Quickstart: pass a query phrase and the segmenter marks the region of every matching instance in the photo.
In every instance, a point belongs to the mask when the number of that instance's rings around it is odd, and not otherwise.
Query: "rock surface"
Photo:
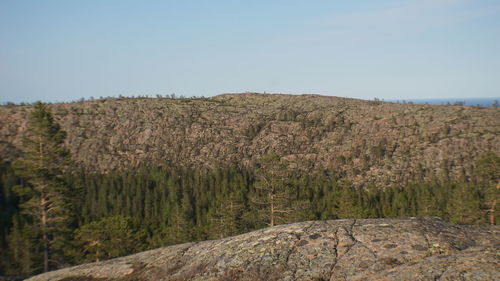
[[[205,169],[222,165],[250,167],[264,155],[274,151],[283,156],[292,166],[305,170],[331,170],[357,187],[374,184],[378,186],[398,185],[446,176],[453,180],[470,179],[475,162],[486,152],[500,153],[500,108],[486,108],[463,106],[445,106],[401,104],[312,95],[290,95],[239,94],[200,99],[152,99],[148,98],[126,99],[110,99],[50,105],[55,119],[67,133],[66,144],[75,161],[87,169],[99,172],[135,168],[146,163],[154,165],[186,165]],[[18,157],[22,148],[21,140],[26,132],[28,115],[32,107],[22,106],[0,106],[0,162],[9,162]]]
[[[125,281],[130,280],[299,280],[500,280],[499,226],[458,226],[450,225],[438,218],[429,218],[341,220],[304,222],[278,226],[224,239],[182,244],[161,248],[102,262],[81,265],[36,276],[27,280],[62,280],[66,281],[103,280]]]

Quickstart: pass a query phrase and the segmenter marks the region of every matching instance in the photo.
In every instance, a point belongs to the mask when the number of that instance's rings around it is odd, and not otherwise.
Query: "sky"
[[[155,95],[212,96],[223,93],[247,92],[305,94],[316,94],[367,99],[403,99],[500,97],[500,0],[419,0],[297,1],[293,0],[211,1],[167,1],[97,0],[74,1],[62,0],[0,0],[0,102],[68,101],[91,97]]]

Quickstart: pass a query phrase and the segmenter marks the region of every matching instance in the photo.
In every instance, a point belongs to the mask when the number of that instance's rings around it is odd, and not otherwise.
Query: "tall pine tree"
[[[297,209],[293,204],[293,187],[291,179],[291,171],[288,170],[288,163],[277,154],[270,154],[263,157],[259,164],[260,166],[256,172],[255,192],[250,199],[257,209],[259,219],[264,220],[268,226],[272,227],[278,224],[289,222],[289,218],[301,210]]]
[[[64,234],[69,216],[66,196],[67,191],[63,179],[63,172],[69,161],[69,155],[63,146],[65,134],[53,119],[47,105],[41,102],[37,102],[29,117],[29,123],[26,136],[23,140],[23,155],[13,163],[16,174],[25,179],[28,183],[23,186],[18,186],[17,191],[23,200],[20,205],[23,214],[28,216],[32,225],[32,236],[38,246],[42,256],[44,272],[48,271],[56,261],[65,239]]]

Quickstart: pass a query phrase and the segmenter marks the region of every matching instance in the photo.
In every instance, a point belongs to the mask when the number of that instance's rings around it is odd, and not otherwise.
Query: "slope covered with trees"
[[[66,144],[76,162],[93,171],[104,172],[134,168],[146,163],[190,166],[200,168],[213,168],[221,165],[251,168],[264,154],[277,153],[293,165],[304,171],[325,170],[337,173],[357,186],[398,184],[438,177],[449,177],[453,179],[466,179],[470,177],[475,162],[485,151],[500,154],[500,109],[462,106],[444,106],[400,104],[310,95],[297,96],[289,95],[237,94],[203,98],[183,99],[161,98],[108,99],[52,105],[53,117],[67,133]],[[21,137],[26,133],[28,107],[4,107],[0,108],[0,158],[4,161],[13,160],[22,148]]]
[[[262,194],[261,185],[258,172],[229,168],[221,168],[214,170],[195,170],[190,168],[158,167],[144,166],[134,170],[98,174],[81,171],[67,176],[68,190],[80,190],[79,195],[73,202],[75,220],[71,226],[72,235],[65,238],[64,264],[53,265],[52,269],[71,264],[97,260],[183,242],[222,238],[271,225],[269,201],[265,207],[256,203],[256,198],[269,198],[269,193]],[[492,202],[499,199],[499,192],[494,182],[482,176],[483,170],[500,164],[500,158],[489,154],[473,173],[472,181],[464,182],[444,181],[440,179],[403,185],[388,186],[384,188],[357,189],[344,180],[323,173],[303,174],[297,173],[287,179],[286,193],[289,207],[300,205],[300,208],[286,208],[287,213],[281,213],[276,223],[343,218],[366,218],[422,216],[439,216],[451,222],[461,224],[489,224],[492,217],[495,224],[499,222],[498,212]],[[23,181],[14,175],[8,165],[2,168],[2,186],[5,194],[11,194],[2,198],[3,229],[2,252],[7,254],[3,256],[2,269],[4,273],[29,274],[41,271],[37,240],[25,235],[32,228],[16,204],[21,199],[12,194],[12,186]],[[495,174],[498,180],[498,168]]]
[[[210,99],[135,99],[90,101],[74,104],[38,105],[34,107],[1,107],[2,163],[0,167],[0,253],[0,274],[27,275],[83,262],[100,260],[148,249],[189,241],[221,238],[276,224],[307,220],[420,216],[438,216],[457,224],[497,224],[499,220],[497,207],[500,176],[498,150],[499,109],[455,106],[435,106],[382,103],[314,96],[274,96],[250,94],[221,96]],[[57,224],[45,229],[28,202],[36,202],[51,193],[52,205],[62,212],[54,212]],[[53,148],[51,155],[43,153],[28,141],[39,140],[46,136],[47,142],[42,147]],[[31,159],[45,159],[42,164]],[[36,115],[43,117],[37,122]]]

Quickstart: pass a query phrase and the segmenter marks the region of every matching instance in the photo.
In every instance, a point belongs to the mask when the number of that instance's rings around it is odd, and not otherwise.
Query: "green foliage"
[[[471,224],[484,223],[484,216],[479,215],[477,214],[481,214],[481,200],[479,191],[476,185],[472,184],[461,183],[459,184],[453,185],[451,195],[448,202],[446,212],[447,212],[447,216],[450,222],[458,224]]]
[[[62,260],[63,242],[66,238],[69,215],[65,193],[67,189],[62,179],[64,169],[69,162],[68,154],[63,145],[65,134],[54,121],[47,106],[37,101],[30,115],[27,135],[23,140],[23,155],[15,161],[12,165],[17,175],[26,180],[26,184],[17,186],[13,189],[18,195],[21,201],[19,205],[22,214],[28,217],[31,227],[29,234],[36,245],[41,245],[39,255],[43,255],[43,271],[45,272],[57,265],[58,260]],[[39,249],[32,249],[36,253]]]
[[[6,240],[8,247],[6,253],[9,258],[4,260],[6,269],[5,270],[6,274],[19,275],[28,275],[34,273],[34,266],[33,262],[35,259],[33,256],[33,248],[32,241],[29,236],[30,230],[28,226],[22,220],[19,215],[13,217],[10,233],[7,235]]]
[[[338,194],[337,202],[338,202],[336,214],[339,218],[361,218],[365,217],[363,213],[367,210],[363,206],[363,201],[361,193],[355,189],[351,187],[343,187]]]
[[[133,225],[131,218],[120,216],[111,216],[84,225],[75,231],[75,237],[83,243],[84,260],[94,260],[98,262],[101,259],[105,259],[127,254],[141,249],[141,240],[140,233]]]
[[[244,199],[240,195],[235,192],[232,192],[227,195],[223,193],[219,195],[221,198],[216,201],[213,210],[208,214],[209,220],[209,228],[208,233],[210,238],[222,238],[238,234],[239,230],[243,228],[242,222],[244,211]]]
[[[476,168],[474,172],[477,181],[481,182],[498,183],[500,180],[500,157],[493,153],[494,152],[490,152],[485,154],[478,160],[476,164]]]
[[[497,224],[500,219],[499,212],[496,205],[499,200],[500,202],[500,157],[491,152],[484,155],[477,161],[475,171],[474,169],[475,183],[480,189],[479,193],[483,196],[482,204],[482,208],[488,215],[489,224]]]
[[[77,219],[69,226],[75,233],[73,242],[67,237],[59,241],[72,248],[63,252],[66,262],[79,263],[92,260],[109,258],[152,248],[191,241],[221,238],[260,228],[269,223],[270,195],[280,195],[274,202],[277,210],[285,210],[289,213],[276,214],[275,223],[291,222],[313,219],[362,218],[424,216],[438,216],[455,223],[489,224],[492,205],[497,195],[488,193],[495,188],[493,174],[497,172],[495,165],[497,158],[490,155],[478,161],[472,180],[468,182],[448,182],[438,179],[398,186],[383,187],[369,186],[364,189],[358,189],[329,170],[308,174],[294,173],[278,155],[271,155],[262,160],[257,170],[242,170],[226,167],[210,170],[199,170],[183,167],[141,167],[133,171],[119,171],[103,174],[90,173],[83,170],[66,176],[66,181],[71,183],[70,189],[81,189],[76,198],[71,199]],[[29,274],[38,271],[43,262],[40,257],[40,239],[35,239],[32,233],[33,218],[19,214],[18,196],[12,189],[25,190],[33,187],[13,175],[11,170],[6,164],[1,170],[2,194],[9,194],[8,205],[1,205],[4,218],[1,226],[8,235],[2,236],[1,251],[7,255],[2,260],[2,273],[17,274]],[[25,200],[22,194],[20,207]],[[255,204],[256,200],[266,204]],[[6,195],[0,198],[6,200]]]
[[[44,180],[53,181],[60,178],[64,169],[68,164],[69,159],[67,150],[63,146],[65,136],[65,132],[61,130],[58,124],[54,121],[47,105],[38,101],[30,114],[27,135],[23,140],[23,156],[17,159],[13,164],[17,175],[24,178],[39,182],[43,182]]]
[[[298,213],[303,212],[307,210],[307,202],[298,202],[297,198],[294,194],[294,188],[292,178],[292,174],[288,167],[288,163],[277,154],[269,154],[261,159],[259,166],[256,172],[255,192],[251,195],[250,199],[256,209],[258,216],[255,218],[257,223],[262,222],[272,227],[272,226],[292,221],[292,218],[297,217]]]

